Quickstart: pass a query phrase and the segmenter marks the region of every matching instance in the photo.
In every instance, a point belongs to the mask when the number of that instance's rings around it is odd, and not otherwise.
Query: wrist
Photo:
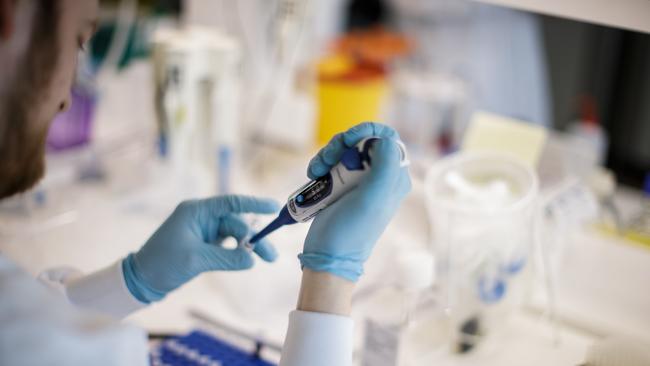
[[[331,255],[310,252],[299,254],[298,257],[301,263],[302,267],[310,269],[314,272],[327,272],[352,282],[357,282],[363,273],[363,261],[355,258],[335,257]]]
[[[134,254],[130,253],[122,262],[122,269],[125,282],[130,293],[138,300],[146,304],[162,299],[166,293],[153,288],[146,283],[141,277],[136,267],[135,258]]]
[[[346,279],[327,272],[318,272],[305,268],[303,271],[302,282],[298,301],[297,310],[312,312],[317,312],[348,316],[351,311],[351,302],[354,283]]]

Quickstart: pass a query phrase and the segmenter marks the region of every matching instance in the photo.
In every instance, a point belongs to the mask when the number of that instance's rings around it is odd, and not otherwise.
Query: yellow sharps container
[[[368,121],[378,121],[381,117],[382,110],[387,94],[388,89],[384,67],[373,64],[360,64],[350,57],[343,55],[329,56],[318,64],[318,77],[317,94],[318,106],[317,143],[321,146],[325,145],[335,134],[344,131],[361,122]]]

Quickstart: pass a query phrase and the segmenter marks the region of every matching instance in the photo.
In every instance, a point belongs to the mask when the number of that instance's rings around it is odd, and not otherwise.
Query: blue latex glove
[[[171,215],[160,227],[137,253],[130,254],[122,263],[125,280],[130,291],[140,301],[147,303],[161,299],[169,292],[184,284],[202,272],[220,270],[230,271],[247,269],[253,266],[254,262],[252,255],[245,248],[227,249],[220,246],[225,239],[232,236],[239,242],[249,234],[250,229],[238,214],[243,213],[271,214],[278,211],[279,206],[274,200],[232,195],[200,200],[185,201],[179,205]],[[274,261],[278,255],[275,249],[268,242],[262,241],[256,244],[254,252],[265,261]]]
[[[352,128],[346,132],[335,136],[311,161],[308,170],[308,176],[313,179],[324,175],[341,159],[343,152],[367,137],[382,137],[370,150],[371,160],[371,170],[359,185],[317,216],[311,226],[306,239],[303,252],[299,257],[303,267],[320,272],[328,272],[354,282],[363,274],[363,265],[370,255],[375,244],[411,187],[411,181],[406,167],[400,167],[400,151],[395,141],[399,139],[397,132],[388,126],[374,123],[363,123]]]

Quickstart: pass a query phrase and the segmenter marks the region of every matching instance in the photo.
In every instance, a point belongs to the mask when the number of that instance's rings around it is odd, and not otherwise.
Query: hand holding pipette
[[[318,272],[329,272],[354,282],[363,273],[363,264],[368,257],[375,243],[394,214],[411,186],[407,168],[408,162],[405,149],[396,132],[388,126],[372,123],[365,123],[356,126],[344,133],[335,136],[310,163],[307,175],[314,179],[292,194],[276,219],[246,243],[250,247],[267,235],[282,226],[315,219],[307,236],[303,253],[299,256],[302,266]]]

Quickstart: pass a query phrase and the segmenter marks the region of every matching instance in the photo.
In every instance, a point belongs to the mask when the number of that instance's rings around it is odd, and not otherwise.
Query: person
[[[241,270],[254,266],[254,255],[271,262],[278,256],[269,242],[258,242],[252,254],[243,248],[227,249],[220,245],[227,236],[240,240],[249,234],[250,229],[239,215],[243,213],[268,214],[277,211],[278,205],[270,199],[234,195],[182,202],[140,249],[107,268],[85,275],[70,271],[48,271],[37,281],[0,253],[0,365],[24,366],[31,365],[147,365],[149,361],[146,335],[144,330],[115,321],[158,300],[203,272]],[[307,175],[314,178],[324,175],[341,157],[344,150],[367,136],[383,137],[371,150],[372,168],[366,179],[355,189],[320,214],[311,225],[299,258],[303,273],[297,309],[291,313],[281,361],[282,366],[350,365],[352,356],[352,322],[349,317],[352,291],[375,244],[411,187],[408,171],[400,166],[396,131],[380,124],[363,123],[337,136],[310,161]],[[97,22],[98,0],[0,0],[0,195],[2,199],[30,189],[44,173],[45,144],[49,123],[57,113],[68,108],[77,52],[91,37]],[[53,291],[45,283],[58,286],[59,292]]]

